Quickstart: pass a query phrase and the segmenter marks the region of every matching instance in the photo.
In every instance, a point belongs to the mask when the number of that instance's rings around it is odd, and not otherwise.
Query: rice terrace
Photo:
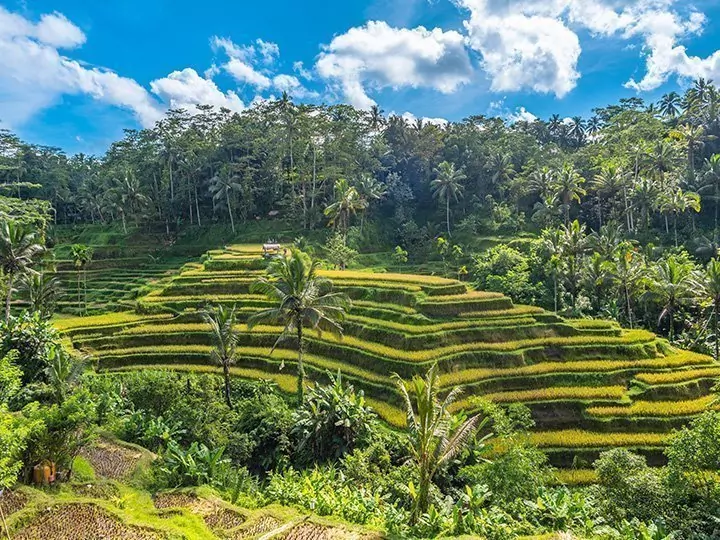
[[[707,540],[720,538],[720,52],[720,3],[671,0],[427,0],[304,2],[0,0],[0,463],[0,540],[472,540]]]

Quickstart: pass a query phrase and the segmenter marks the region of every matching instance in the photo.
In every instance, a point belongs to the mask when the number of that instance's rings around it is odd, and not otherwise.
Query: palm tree
[[[674,316],[678,307],[689,302],[694,298],[693,275],[691,266],[671,256],[658,264],[650,279],[650,292],[662,303],[662,308],[657,325],[661,325],[663,320],[667,317],[669,326],[669,339],[673,341],[675,324]]]
[[[627,246],[626,249],[619,251],[618,256],[610,264],[608,270],[611,281],[616,286],[623,297],[623,301],[629,326],[633,329],[633,322],[632,299],[637,287],[643,279],[645,275],[645,271],[641,256]]]
[[[87,310],[87,265],[91,262],[93,254],[92,247],[81,244],[75,244],[71,246],[71,254],[76,271],[77,278],[78,310],[84,305],[84,310]]]
[[[691,192],[684,192],[680,187],[668,190],[668,192],[661,194],[659,202],[659,209],[664,213],[673,214],[673,222],[675,246],[678,247],[677,221],[679,215],[691,210],[696,212],[700,212],[700,197],[697,193]]]
[[[571,295],[573,307],[576,307],[578,297],[580,290],[580,284],[582,268],[581,260],[583,256],[588,250],[590,242],[590,238],[586,233],[586,226],[575,219],[571,224],[562,226],[560,230],[562,235],[561,242],[561,254],[564,271],[564,276],[567,290]]]
[[[479,414],[466,419],[461,423],[454,422],[449,408],[457,399],[462,391],[461,387],[454,387],[441,402],[438,395],[439,391],[438,368],[435,364],[423,378],[416,375],[408,385],[397,373],[392,375],[405,402],[409,429],[411,434],[409,447],[411,457],[419,471],[419,483],[411,520],[415,523],[421,515],[427,511],[429,504],[429,491],[434,476],[440,467],[452,460],[467,444],[476,432],[486,424],[487,418],[482,421]],[[481,442],[488,439],[490,435],[486,435]]]
[[[225,200],[231,226],[232,233],[235,234],[234,220],[231,202],[232,196],[233,193],[241,189],[241,185],[235,181],[235,177],[230,175],[228,170],[223,170],[220,174],[213,177],[210,181],[210,191],[213,197],[213,201],[217,201],[224,198]]]
[[[558,313],[558,305],[559,291],[558,282],[563,251],[563,236],[561,230],[557,228],[550,228],[542,231],[541,239],[543,247],[549,258],[549,263],[551,267],[551,271],[553,278],[553,289],[554,311]]]
[[[568,135],[574,140],[577,147],[581,146],[585,138],[586,130],[586,125],[581,116],[576,116],[571,119]]]
[[[693,288],[699,292],[699,297],[708,302],[712,305],[713,330],[714,346],[715,352],[714,356],[716,361],[720,361],[720,337],[719,333],[720,301],[720,261],[716,258],[711,259],[702,275],[698,277],[693,284]]]
[[[659,190],[656,182],[648,178],[640,178],[637,183],[633,186],[632,200],[635,207],[639,208],[644,229],[648,229],[650,222],[650,213],[655,207]]]
[[[362,232],[364,227],[365,215],[370,205],[371,201],[378,201],[387,194],[387,190],[384,185],[379,182],[374,176],[365,174],[361,176],[357,182],[357,186],[356,189],[361,201],[359,205],[362,209],[360,220],[360,231]]]
[[[714,137],[706,133],[704,126],[691,124],[681,124],[677,129],[672,131],[671,134],[687,142],[687,157],[688,169],[690,176],[694,175],[695,169],[695,155],[696,149],[702,149],[706,141]]]
[[[555,177],[554,186],[556,195],[563,205],[566,226],[570,223],[570,209],[572,202],[581,203],[581,197],[587,193],[583,187],[585,180],[575,169],[571,164],[565,164],[562,170],[557,172]]]
[[[507,186],[515,175],[516,173],[513,163],[508,155],[498,152],[492,154],[490,157],[487,168],[491,176],[491,182],[500,193],[502,193],[503,186]]]
[[[431,183],[431,189],[434,196],[440,200],[445,202],[446,210],[446,224],[448,236],[451,237],[450,216],[450,202],[452,198],[457,202],[462,195],[463,191],[462,181],[466,179],[466,175],[462,171],[462,169],[456,169],[455,164],[445,161],[439,164],[435,171],[436,177]]]
[[[384,126],[386,122],[384,115],[384,111],[377,105],[373,105],[368,112],[367,115],[369,127],[376,132],[380,130]]]
[[[16,278],[32,271],[31,267],[36,257],[44,251],[44,247],[38,243],[38,237],[36,232],[27,226],[14,221],[4,220],[0,222],[0,267],[6,280],[5,322],[9,321],[10,315],[10,307],[14,283]]]
[[[318,276],[318,262],[310,260],[309,256],[294,249],[288,257],[279,257],[272,261],[268,269],[268,277],[257,280],[251,287],[252,292],[264,294],[277,303],[277,307],[269,308],[251,316],[249,320],[250,327],[265,321],[279,323],[284,327],[273,348],[273,352],[281,340],[295,332],[297,337],[298,357],[298,398],[301,404],[303,399],[305,374],[303,362],[304,346],[304,328],[326,330],[341,336],[343,329],[340,323],[350,305],[349,298],[343,293],[332,292],[332,281]]]
[[[610,165],[602,168],[601,172],[595,176],[592,186],[595,190],[598,196],[599,219],[601,228],[603,224],[602,215],[602,201],[608,201],[612,207],[616,197],[623,188],[626,182],[627,175],[618,167]]]
[[[677,92],[671,92],[664,95],[658,104],[658,107],[661,115],[665,117],[675,118],[680,113],[681,99]]]
[[[57,299],[60,294],[61,283],[58,278],[45,272],[39,273],[31,273],[25,274],[22,278],[24,286],[27,292],[31,311],[39,313],[43,319],[47,319],[51,317],[54,311]]]
[[[240,335],[236,327],[237,322],[236,305],[229,308],[218,305],[207,309],[202,313],[203,319],[210,327],[213,349],[211,356],[214,363],[222,367],[223,371],[225,400],[228,407],[232,408],[230,392],[230,366],[236,362],[236,353]]]
[[[598,116],[594,114],[588,121],[586,125],[586,131],[589,136],[594,137],[599,133],[603,126],[602,122]]]
[[[358,210],[364,210],[364,203],[355,187],[350,185],[346,179],[340,177],[335,184],[335,201],[326,208],[324,213],[329,219],[329,224],[340,230],[343,234],[346,239],[350,216],[356,214]]]
[[[715,204],[714,215],[714,241],[717,242],[718,238],[718,222],[720,211],[720,154],[713,154],[710,158],[705,161],[702,177],[704,184],[700,190],[700,194],[707,191],[712,191],[713,195],[711,196]]]

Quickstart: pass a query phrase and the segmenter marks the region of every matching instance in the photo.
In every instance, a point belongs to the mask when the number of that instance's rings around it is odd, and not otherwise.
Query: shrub
[[[362,391],[356,393],[353,387],[344,384],[340,373],[335,377],[331,377],[330,385],[317,385],[309,390],[303,402],[293,415],[293,434],[298,440],[297,450],[306,461],[321,461],[327,459],[336,459],[351,451],[359,444],[368,440],[372,432],[374,421],[374,415],[366,405]]]
[[[641,520],[650,520],[666,514],[668,496],[661,471],[652,469],[648,466],[644,457],[637,455],[625,449],[614,449],[603,453],[594,465],[601,488],[602,495],[599,499],[605,506],[605,512],[611,515],[617,521],[629,518],[637,518]]]

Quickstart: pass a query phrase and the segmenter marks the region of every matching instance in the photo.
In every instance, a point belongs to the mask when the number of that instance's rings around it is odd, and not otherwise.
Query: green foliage
[[[536,302],[540,292],[537,284],[531,283],[531,262],[538,263],[519,251],[505,245],[498,245],[478,255],[474,259],[472,274],[476,281],[477,287],[481,290],[500,292],[510,297],[517,302],[532,304]]]
[[[42,381],[50,352],[58,341],[58,334],[51,323],[43,318],[37,313],[22,312],[18,317],[13,317],[6,321],[0,322],[0,354],[5,355],[14,350],[18,353],[16,362],[23,372],[23,384]]]
[[[330,385],[316,385],[308,391],[303,402],[293,415],[293,425],[292,434],[299,440],[297,450],[299,456],[305,456],[306,461],[323,461],[327,459],[337,459],[350,452],[358,445],[370,441],[375,422],[375,416],[365,403],[363,391],[356,393],[352,386],[344,384],[340,373],[335,377],[331,376]]]
[[[19,473],[26,464],[24,460],[27,454],[27,449],[31,436],[39,427],[38,422],[9,412],[5,405],[0,405],[0,489],[9,489],[16,483]]]
[[[343,270],[349,265],[353,263],[358,254],[355,250],[348,246],[345,239],[341,233],[335,233],[330,237],[325,245],[326,256],[331,263],[337,268]]]

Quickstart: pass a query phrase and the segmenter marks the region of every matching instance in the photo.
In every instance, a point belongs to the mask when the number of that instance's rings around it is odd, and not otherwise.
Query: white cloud
[[[196,109],[195,105],[201,104],[227,108],[238,113],[245,109],[244,103],[234,92],[230,91],[226,93],[222,92],[212,80],[200,77],[196,71],[190,68],[180,71],[176,71],[163,78],[152,81],[150,85],[153,93],[174,109],[182,108],[192,112]]]
[[[249,64],[238,58],[231,58],[224,66],[225,70],[237,81],[243,83],[247,83],[261,90],[269,88],[272,83],[268,77],[257,71]]]
[[[522,122],[526,122],[530,123],[534,122],[538,119],[536,115],[526,110],[525,107],[519,107],[513,112],[507,115],[506,118],[510,123]]]
[[[6,125],[13,126],[23,123],[39,111],[53,105],[63,94],[84,94],[104,103],[131,110],[145,126],[161,117],[160,108],[145,89],[133,80],[104,69],[88,67],[59,53],[58,47],[70,48],[78,46],[86,40],[82,31],[60,14],[44,15],[37,24],[0,7],[0,117]]]
[[[419,119],[425,124],[430,124],[435,125],[439,127],[443,127],[447,126],[450,122],[446,119],[442,118],[422,117]],[[417,123],[418,117],[410,112],[406,112],[401,115],[401,117],[411,124]]]
[[[277,62],[280,53],[279,48],[276,44],[258,39],[252,44],[247,46],[239,46],[228,39],[215,36],[211,40],[211,45],[215,51],[223,51],[229,58],[220,66],[239,83],[248,84],[259,91],[276,90],[282,92],[286,92],[293,97],[302,99],[317,96],[316,92],[312,92],[305,88],[296,76],[285,74],[273,74],[270,67]],[[294,69],[301,75],[304,71],[302,62],[295,62]]]
[[[461,85],[470,81],[472,68],[464,43],[464,37],[456,31],[444,31],[438,28],[431,30],[421,27],[413,29],[394,28],[381,21],[372,21],[361,27],[352,28],[345,33],[337,36],[325,47],[316,64],[316,69],[320,76],[335,85],[352,105],[361,108],[368,108],[376,103],[368,96],[366,87],[381,88],[426,87],[445,93],[452,93]]]
[[[494,9],[486,0],[459,0],[460,5],[470,10],[470,19],[464,23],[469,36],[469,45],[481,54],[483,68],[491,78],[491,89],[496,92],[529,89],[562,97],[575,87],[578,77],[577,64],[581,50],[578,36],[561,21],[540,9],[542,4],[527,3],[527,5],[513,6],[511,10]]]
[[[511,2],[504,0],[454,0],[459,6],[468,10],[471,16],[465,22],[471,47],[480,52],[483,67],[490,77],[492,90],[515,91],[525,89],[555,93],[559,98],[574,88],[580,75],[577,68],[581,49],[577,31],[581,29],[589,30],[592,39],[607,37],[640,41],[646,62],[646,73],[638,83],[632,78],[625,86],[641,90],[653,90],[674,76],[693,78],[700,77],[711,78],[720,76],[720,50],[704,58],[689,55],[681,42],[686,37],[702,32],[707,18],[683,0],[519,0]]]

